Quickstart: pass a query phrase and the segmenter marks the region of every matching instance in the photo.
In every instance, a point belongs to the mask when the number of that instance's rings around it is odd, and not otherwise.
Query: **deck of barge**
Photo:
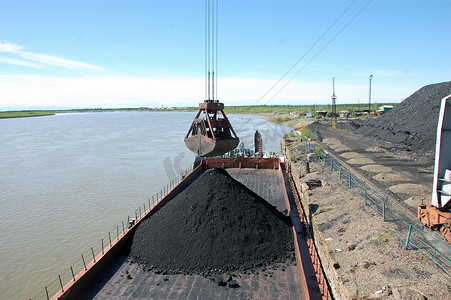
[[[84,296],[89,299],[189,299],[248,299],[252,298],[263,299],[302,299],[301,285],[296,262],[288,264],[268,267],[257,272],[242,274],[236,273],[234,278],[240,284],[240,288],[231,288],[224,286],[219,286],[211,280],[199,275],[166,275],[145,271],[138,265],[127,261],[124,255],[104,273],[103,278],[99,278],[97,285]],[[287,211],[286,203],[284,195],[284,184],[279,171],[275,169],[237,169],[226,169],[231,176],[243,184],[283,212]],[[225,273],[223,278],[227,280]]]

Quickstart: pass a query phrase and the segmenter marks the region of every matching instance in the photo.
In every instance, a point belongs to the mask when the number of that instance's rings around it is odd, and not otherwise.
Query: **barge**
[[[72,278],[64,284],[59,276],[60,288],[56,295],[50,297],[46,288],[47,299],[172,299],[210,299],[215,298],[224,299],[247,298],[270,299],[331,299],[328,286],[323,274],[312,239],[308,238],[305,228],[305,219],[299,199],[293,183],[288,175],[285,162],[278,158],[236,157],[213,157],[201,159],[189,174],[162,195],[157,201],[138,217],[115,239],[96,256],[94,254],[91,262],[84,262],[84,269],[77,274],[72,273]],[[200,275],[166,275],[143,270],[139,265],[128,261],[127,256],[135,230],[145,218],[151,218],[153,214],[163,207],[197,179],[202,173],[211,168],[223,168],[234,178],[281,211],[287,211],[292,219],[293,239],[296,261],[280,267],[272,266],[259,271],[242,274],[234,274],[240,287],[232,288],[222,286]]]

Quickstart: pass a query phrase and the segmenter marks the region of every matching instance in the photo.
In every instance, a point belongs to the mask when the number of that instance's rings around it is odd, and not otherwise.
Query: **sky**
[[[451,0],[219,0],[218,4],[217,81],[217,98],[226,105],[305,105],[331,103],[333,77],[335,80],[336,104],[369,103],[370,81],[372,103],[400,102],[425,85],[451,80]],[[205,1],[189,0],[0,0],[0,110],[194,106],[205,99]]]

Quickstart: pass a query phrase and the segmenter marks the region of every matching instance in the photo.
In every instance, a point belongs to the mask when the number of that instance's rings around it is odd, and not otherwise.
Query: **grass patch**
[[[317,155],[318,158],[325,157],[325,153],[323,151],[321,147],[317,146],[317,148],[316,146],[313,152]]]
[[[299,154],[295,154],[297,155],[293,155],[291,158],[292,161],[295,162],[301,160],[301,155]]]
[[[387,242],[388,241],[388,237],[383,233],[379,233],[379,231],[376,235],[378,239],[384,242]]]
[[[305,128],[303,129],[301,129],[301,138],[304,140],[310,139],[311,138],[311,134],[309,129]]]
[[[284,123],[292,120],[292,118],[288,117],[279,117],[273,120],[275,121],[272,121],[279,124],[283,124]]]

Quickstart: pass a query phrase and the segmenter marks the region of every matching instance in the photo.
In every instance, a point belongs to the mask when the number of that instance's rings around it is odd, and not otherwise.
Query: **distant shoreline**
[[[0,112],[0,119],[17,118],[31,117],[35,117],[46,116],[55,115],[55,112],[43,111],[13,111],[9,112]]]
[[[121,111],[154,112],[193,112],[198,111],[198,107],[167,107],[157,108],[141,107],[139,108],[98,108],[78,109],[56,110],[33,110],[11,111],[0,111],[0,119],[9,118],[13,118],[30,117],[55,115],[57,113],[72,113],[95,112],[117,112]],[[289,115],[292,113],[298,114],[303,113],[314,113],[317,111],[330,111],[330,105],[324,104],[320,105],[262,105],[240,106],[226,106],[224,110],[228,114],[256,114],[260,115],[277,114],[285,114]],[[364,110],[368,108],[368,104],[337,104],[337,111],[347,110],[348,111],[353,111]],[[370,109],[375,112],[380,105],[395,105],[398,103],[374,103]],[[283,123],[281,119],[278,123]]]

